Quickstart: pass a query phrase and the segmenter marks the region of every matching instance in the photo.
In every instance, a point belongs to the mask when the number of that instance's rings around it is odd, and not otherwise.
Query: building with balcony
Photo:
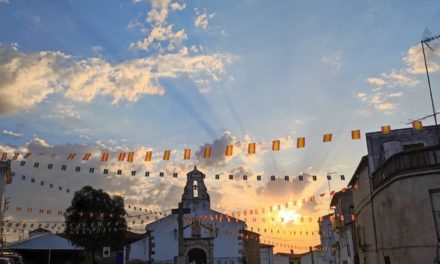
[[[394,130],[388,134],[376,132],[366,134],[368,154],[362,158],[349,184],[352,188],[353,202],[353,212],[355,216],[356,242],[359,248],[360,263],[382,263],[386,264],[395,263],[439,263],[440,192],[440,156],[439,131],[434,125],[421,130],[403,129]]]

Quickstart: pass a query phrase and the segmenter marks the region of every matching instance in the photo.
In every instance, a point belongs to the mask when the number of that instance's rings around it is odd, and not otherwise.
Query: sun
[[[289,223],[298,222],[301,216],[296,211],[290,210],[280,210],[278,213],[279,215],[282,219],[282,223],[285,224]]]

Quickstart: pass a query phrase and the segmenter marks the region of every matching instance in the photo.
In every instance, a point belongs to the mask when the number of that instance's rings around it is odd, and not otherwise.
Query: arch
[[[192,264],[207,264],[207,256],[206,252],[202,249],[197,247],[195,247],[190,250],[189,250],[187,254],[189,263]]]
[[[199,197],[198,188],[198,182],[196,179],[193,183],[193,198],[197,198]]]

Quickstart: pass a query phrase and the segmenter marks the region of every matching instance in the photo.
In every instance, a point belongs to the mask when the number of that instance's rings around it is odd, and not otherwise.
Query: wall
[[[289,258],[290,257],[286,256],[275,254],[274,257],[274,263],[277,264],[289,264]]]
[[[144,261],[148,259],[148,237],[146,237],[131,244],[125,247],[125,255],[124,259],[128,260],[128,261],[137,259],[138,260],[142,260]]]
[[[273,249],[272,247],[262,247],[264,248],[260,248],[260,263],[263,264],[274,264],[274,260]]]

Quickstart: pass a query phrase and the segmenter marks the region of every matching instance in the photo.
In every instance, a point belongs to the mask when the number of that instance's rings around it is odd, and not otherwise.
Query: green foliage
[[[90,252],[101,252],[103,246],[109,246],[116,250],[123,246],[127,224],[124,217],[126,214],[124,207],[124,201],[122,197],[118,196],[111,196],[102,190],[97,190],[89,186],[84,186],[82,189],[76,192],[72,200],[71,205],[66,211],[65,221],[66,225],[65,232],[74,245],[81,246]]]

